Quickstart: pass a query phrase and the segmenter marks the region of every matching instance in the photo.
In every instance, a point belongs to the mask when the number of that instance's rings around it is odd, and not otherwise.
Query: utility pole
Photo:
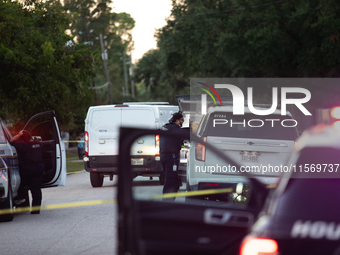
[[[130,71],[131,87],[131,92],[132,98],[135,98],[134,83],[134,78],[133,80],[134,74],[134,66],[132,62],[132,55],[130,52]]]
[[[94,80],[92,80],[92,86],[94,93],[94,103],[96,106],[97,102],[97,98],[96,95],[95,84]],[[86,42],[89,42],[88,31],[87,27],[86,26],[85,31]],[[91,49],[93,53],[94,50],[93,41],[91,44]]]
[[[125,96],[128,96],[129,95],[128,90],[128,80],[126,67],[126,63],[125,50],[123,53],[123,59],[124,73],[125,89]]]
[[[112,104],[111,86],[111,83],[109,77],[109,73],[107,67],[107,61],[106,63],[107,54],[105,54],[105,52],[103,40],[102,34],[100,32],[100,40],[102,53],[102,57],[104,66],[105,74],[108,85],[109,104]]]

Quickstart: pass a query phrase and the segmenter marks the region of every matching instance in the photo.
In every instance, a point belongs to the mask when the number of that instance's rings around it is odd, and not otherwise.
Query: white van
[[[170,105],[165,102],[160,102],[154,103],[149,102],[145,103],[125,103],[121,105],[116,105],[94,106],[89,108],[85,122],[85,149],[84,166],[86,171],[90,173],[90,179],[92,187],[102,187],[104,176],[109,176],[112,181],[113,175],[117,174],[118,166],[118,152],[119,132],[120,126],[138,128],[159,129],[168,122],[173,113],[180,111],[178,106]],[[159,135],[152,138],[139,139],[133,147],[131,163],[134,167],[134,177],[139,176],[159,176],[161,184],[164,184],[164,173],[160,165],[159,146]]]

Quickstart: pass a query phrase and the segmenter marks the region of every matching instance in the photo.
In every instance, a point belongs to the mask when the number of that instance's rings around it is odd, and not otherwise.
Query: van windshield
[[[244,138],[267,139],[284,140],[295,140],[297,137],[296,121],[289,116],[274,115],[260,116],[249,113],[241,116],[236,116],[229,112],[215,112],[207,116],[207,121],[203,121],[202,123],[205,127],[202,126],[201,136],[212,136],[223,137]]]

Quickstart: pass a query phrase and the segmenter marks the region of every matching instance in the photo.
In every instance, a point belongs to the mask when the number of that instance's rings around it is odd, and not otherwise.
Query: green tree
[[[174,104],[178,104],[176,100],[175,95],[180,94],[189,94],[189,88],[183,89],[183,82],[174,78],[166,72],[163,71],[165,70],[164,63],[160,50],[151,49],[143,55],[142,59],[136,64],[134,78],[137,83],[137,97],[139,101],[167,101]]]
[[[150,89],[152,93],[159,85],[160,80],[162,72],[160,64],[161,64],[161,62],[160,55],[158,50],[151,49],[143,55],[143,57],[138,63],[136,66],[135,70],[135,74],[136,80],[138,83],[144,81],[144,84],[145,88]]]
[[[226,1],[210,0],[173,0],[173,8],[165,26],[156,32],[159,64],[155,71],[140,67],[145,64],[144,58],[150,57],[146,55],[140,60],[138,78],[148,78],[147,74],[156,73],[160,67],[162,71],[158,77],[157,84],[165,84],[170,88],[175,88],[179,91],[189,85],[189,79],[195,77],[340,77],[340,15],[340,2],[333,0],[328,1],[320,0],[286,1],[252,0],[230,0]],[[317,94],[323,98],[320,102],[331,94],[323,91]],[[316,86],[309,86],[310,90],[315,90]]]
[[[1,118],[7,118],[12,117],[12,121],[16,121],[19,117],[25,119],[38,112],[46,110],[55,110],[59,123],[65,130],[79,112],[85,112],[92,102],[93,91],[88,89],[88,85],[95,75],[94,59],[87,46],[67,43],[72,39],[66,32],[73,16],[66,15],[58,1],[44,1],[34,0],[23,2],[0,0],[0,88]]]
[[[115,13],[110,6],[113,0],[102,0],[98,1],[88,0],[64,0],[64,10],[76,17],[73,21],[70,28],[70,33],[78,43],[87,43],[94,54],[101,54],[100,34],[102,34],[107,52],[108,58],[108,67],[110,78],[113,101],[117,103],[123,100],[121,87],[124,87],[123,52],[130,52],[133,46],[132,36],[131,32],[135,24],[133,18],[128,13]],[[108,104],[108,95],[107,88],[96,91],[97,97],[97,104]],[[96,85],[101,85],[106,83],[102,61],[100,61],[97,76],[94,80]],[[131,58],[127,55],[126,59]]]

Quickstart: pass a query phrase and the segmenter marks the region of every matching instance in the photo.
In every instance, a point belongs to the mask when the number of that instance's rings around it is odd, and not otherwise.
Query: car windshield
[[[279,201],[277,210],[278,214],[289,215],[294,215],[294,217],[306,217],[319,219],[324,218],[337,218],[337,215],[340,209],[340,205],[336,201],[340,200],[340,163],[339,150],[334,148],[328,148],[324,147],[316,148],[310,148],[302,149],[295,165],[295,169],[291,176],[286,188]],[[288,210],[284,208],[291,208]]]
[[[260,116],[248,113],[243,116],[236,116],[229,112],[215,112],[207,116],[205,121],[201,124],[206,126],[201,131],[201,136],[212,136],[223,137],[244,138],[269,139],[284,140],[295,140],[297,137],[297,132],[294,121],[288,116],[274,115],[264,116]]]
[[[330,218],[331,219],[337,218],[340,207],[339,203],[335,202],[340,199],[340,179],[291,179],[285,191],[280,198],[277,209],[277,215],[290,216],[296,218],[304,218],[317,219],[321,220]]]

